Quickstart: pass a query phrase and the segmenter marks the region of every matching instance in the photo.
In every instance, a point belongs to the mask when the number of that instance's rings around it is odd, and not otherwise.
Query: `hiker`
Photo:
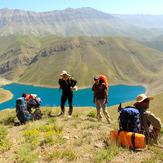
[[[24,93],[23,92],[22,97],[25,97],[28,102],[27,103],[27,109],[30,114],[31,114],[32,118],[30,119],[36,119],[34,120],[39,119],[40,119],[41,115],[40,103],[42,102],[40,98],[38,98],[36,94],[29,94],[31,95]],[[31,113],[31,108],[34,108],[35,109],[34,113]]]
[[[70,76],[66,71],[62,71],[61,75],[60,73],[61,78],[59,80],[60,90],[62,90],[61,105],[61,113],[58,114],[58,116],[64,115],[65,113],[65,103],[68,98],[69,108],[69,110],[68,115],[71,116],[73,111],[73,89],[77,82],[75,79],[70,78]]]
[[[94,78],[94,82],[95,82],[92,88],[93,92],[94,90],[93,103],[97,104],[96,105],[97,113],[97,118],[100,122],[102,119],[101,111],[100,110],[102,105],[103,112],[109,124],[111,123],[111,120],[106,108],[106,104],[108,104],[108,97],[107,88],[105,84],[106,83],[101,83],[100,80],[99,76],[95,76]]]
[[[154,116],[155,115],[146,110],[149,108],[149,104],[151,100],[155,100],[154,99],[153,97],[148,97],[144,94],[141,94],[136,97],[136,103],[133,105],[139,110],[140,114],[140,121],[146,136],[148,142],[151,142],[152,138],[155,141],[156,140],[159,133],[162,125],[160,120]],[[150,131],[150,125],[154,126],[153,127],[152,131]]]

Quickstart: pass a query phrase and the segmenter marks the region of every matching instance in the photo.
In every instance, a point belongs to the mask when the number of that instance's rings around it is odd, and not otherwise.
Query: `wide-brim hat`
[[[59,75],[61,76],[65,75],[69,76],[70,75],[66,72],[68,71],[63,70],[61,74]]]
[[[137,96],[136,99],[137,104],[138,103],[142,102],[146,99],[149,99],[150,101],[155,99],[152,97],[148,97],[144,94],[141,94]]]

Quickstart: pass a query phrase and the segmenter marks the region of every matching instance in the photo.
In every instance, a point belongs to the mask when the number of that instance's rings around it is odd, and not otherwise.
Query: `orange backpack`
[[[107,77],[103,75],[99,75],[100,81],[100,83],[105,83],[105,84],[107,88],[107,96],[108,94],[108,84]]]

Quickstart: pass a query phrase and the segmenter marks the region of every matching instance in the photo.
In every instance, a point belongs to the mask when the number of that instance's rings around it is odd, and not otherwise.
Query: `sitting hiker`
[[[152,138],[155,141],[160,131],[162,125],[160,120],[154,116],[155,115],[146,110],[149,108],[149,104],[151,100],[155,100],[154,99],[153,97],[148,97],[144,94],[141,94],[136,97],[136,103],[133,105],[139,110],[140,114],[140,118],[141,124],[145,132],[145,133],[147,140],[148,143],[151,142]],[[150,126],[151,124],[153,128],[151,132],[150,130]]]

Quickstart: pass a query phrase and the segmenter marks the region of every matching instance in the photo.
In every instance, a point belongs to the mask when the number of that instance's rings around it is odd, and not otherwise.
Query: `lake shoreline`
[[[114,84],[109,84],[109,86],[121,85],[132,86],[141,86],[145,87],[146,91],[148,87],[148,85],[147,84],[141,83],[138,84],[134,83],[128,83],[122,82],[118,82]],[[27,85],[31,85],[35,87],[39,87],[52,88],[59,88],[59,84],[58,86],[53,86],[43,85],[37,84],[27,83],[29,84],[25,83],[17,82],[13,82],[9,84],[13,84],[12,83]],[[92,88],[93,84],[92,85],[86,86],[78,86],[77,84],[78,89],[80,90],[90,88]]]

